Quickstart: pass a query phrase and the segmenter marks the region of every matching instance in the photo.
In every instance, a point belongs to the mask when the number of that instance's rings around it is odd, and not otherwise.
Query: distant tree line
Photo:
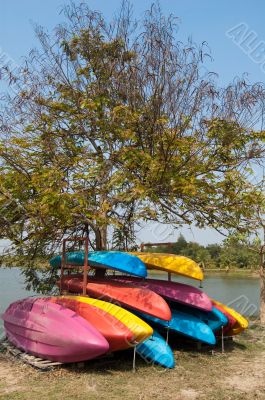
[[[146,248],[145,251],[171,253],[186,256],[201,264],[204,267],[208,269],[216,268],[225,269],[229,268],[230,269],[238,268],[247,269],[258,269],[259,265],[259,257],[258,253],[253,251],[248,247],[241,243],[237,238],[232,236],[225,240],[219,244],[211,244],[204,246],[196,242],[191,241],[187,241],[183,235],[180,235],[175,243],[171,246],[162,246],[150,248]]]

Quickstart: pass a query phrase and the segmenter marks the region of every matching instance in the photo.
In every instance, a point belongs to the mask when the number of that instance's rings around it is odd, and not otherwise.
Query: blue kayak
[[[113,251],[93,251],[88,253],[88,261],[90,266],[96,268],[104,268],[111,269],[127,273],[135,276],[142,277],[147,277],[147,271],[144,263],[137,257],[123,252]],[[70,252],[66,253],[66,262],[71,265],[82,266],[84,265],[84,252],[79,251],[75,252]],[[50,265],[54,268],[61,268],[62,255],[57,255],[50,260]]]
[[[136,346],[136,351],[142,358],[148,362],[153,362],[166,368],[174,368],[175,364],[174,356],[172,351],[170,347],[163,338],[158,332],[154,331],[152,336],[140,344]]]
[[[192,315],[196,317],[206,324],[211,328],[211,330],[215,332],[226,326],[228,324],[228,320],[227,318],[223,313],[213,306],[212,311],[205,311],[192,307],[190,307],[183,305],[175,303],[171,303],[172,308]]]
[[[149,315],[137,312],[140,317],[150,323],[151,326],[153,324],[159,327],[163,327],[175,332],[181,334],[198,341],[212,345],[216,344],[216,339],[214,334],[211,328],[205,323],[195,316],[191,314],[181,311],[174,309],[170,311],[172,311],[172,318],[169,322],[153,317]]]

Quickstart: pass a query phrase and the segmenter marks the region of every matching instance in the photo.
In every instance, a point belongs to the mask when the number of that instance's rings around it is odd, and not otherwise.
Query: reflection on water
[[[258,278],[242,277],[237,277],[227,275],[229,276],[214,276],[206,277],[203,283],[203,290],[210,296],[234,308],[246,316],[258,314],[259,306],[259,282]],[[25,288],[23,277],[19,269],[15,268],[10,269],[0,268],[0,316],[10,303],[16,300],[24,298],[31,295],[35,295],[36,293],[28,291]],[[194,280],[172,275],[172,280],[173,280],[199,287],[199,283]],[[167,279],[167,274],[158,274],[152,273],[151,277],[155,279]],[[0,337],[2,332],[2,322],[0,319]]]

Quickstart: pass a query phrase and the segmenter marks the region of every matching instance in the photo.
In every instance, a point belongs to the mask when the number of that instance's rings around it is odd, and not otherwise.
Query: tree
[[[172,16],[164,17],[158,5],[154,5],[147,11],[143,20],[134,23],[130,4],[123,2],[120,14],[112,23],[107,23],[101,14],[90,10],[86,5],[69,5],[64,8],[67,23],[57,27],[53,37],[37,26],[36,32],[40,45],[38,50],[32,51],[19,71],[11,71],[8,65],[1,69],[1,77],[8,78],[12,90],[4,96],[0,119],[0,152],[1,166],[0,189],[0,216],[1,238],[9,239],[12,244],[10,251],[20,264],[35,267],[39,262],[59,249],[63,237],[88,233],[94,248],[105,249],[108,238],[108,229],[124,229],[128,223],[132,225],[144,220],[157,221],[178,226],[195,222],[199,227],[210,226],[216,229],[244,229],[245,223],[251,216],[251,207],[262,202],[262,193],[250,180],[255,163],[260,163],[264,154],[264,135],[261,116],[264,102],[264,87],[259,84],[250,85],[244,78],[236,80],[227,87],[219,89],[212,73],[202,72],[205,60],[209,58],[207,45],[198,46],[190,41],[185,45],[177,41],[176,19]]]
[[[208,244],[206,248],[208,252],[209,253],[211,258],[211,262],[215,268],[219,268],[220,266],[220,259],[221,249],[221,245],[217,244]]]
[[[247,226],[244,234],[235,231],[231,237],[231,241],[236,242],[252,251],[256,256],[259,260],[260,272],[260,321],[262,325],[265,325],[265,201],[263,198],[263,202],[256,206],[253,206],[252,210],[252,214],[251,218],[249,218]],[[260,190],[264,190],[264,184],[265,182],[263,173],[263,177],[260,183]]]
[[[248,240],[247,242],[242,238],[246,238],[246,235],[231,234],[224,242],[221,250],[219,258],[220,264],[222,268],[236,266],[234,267],[241,268],[256,269],[259,265],[259,258],[257,252],[256,252],[258,244],[256,240]]]

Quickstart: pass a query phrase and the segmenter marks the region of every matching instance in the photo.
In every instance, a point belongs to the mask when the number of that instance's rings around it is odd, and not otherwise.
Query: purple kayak
[[[171,301],[177,302],[193,307],[206,311],[212,311],[212,303],[210,299],[207,294],[197,288],[190,285],[185,284],[177,282],[168,281],[153,279],[144,279],[126,276],[119,275],[115,275],[108,279],[118,281],[124,283],[133,283],[139,287],[148,289],[153,291]]]
[[[77,362],[92,359],[107,352],[109,348],[109,344],[106,340],[94,327],[81,317],[69,309],[55,303],[51,303],[48,299],[42,298],[29,298],[12,303],[2,316],[7,337],[9,341],[17,347],[31,354],[41,358],[64,363],[73,362]]]

